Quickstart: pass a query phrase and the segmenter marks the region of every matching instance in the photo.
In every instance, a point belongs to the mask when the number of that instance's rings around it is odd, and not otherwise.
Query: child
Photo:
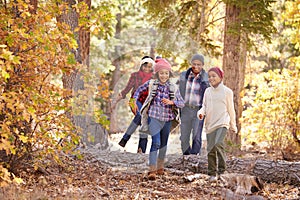
[[[171,70],[171,65],[164,59],[157,59],[154,68],[154,76],[156,80],[157,86],[156,93],[151,95],[150,81],[148,81],[144,84],[138,88],[134,95],[135,99],[139,97],[140,93],[149,90],[149,94],[141,110],[142,120],[141,129],[146,126],[149,131],[152,138],[152,142],[149,155],[149,169],[148,178],[151,180],[155,180],[156,176],[156,173],[162,175],[164,172],[164,161],[166,154],[168,138],[170,133],[171,121],[175,118],[175,114],[172,112],[174,107],[181,108],[184,106],[184,102],[177,87],[176,87],[173,100],[170,99],[170,87],[172,83],[170,82]],[[143,117],[147,117],[146,123],[144,123]]]
[[[233,94],[232,90],[225,86],[222,81],[224,74],[222,70],[218,67],[214,67],[208,70],[209,82],[211,87],[207,88],[204,95],[203,107],[198,111],[197,115],[201,121],[205,117],[205,125],[207,137],[208,166],[208,175],[210,175],[209,181],[217,181],[217,175],[223,174],[226,169],[226,160],[224,146],[224,141],[228,128],[236,133],[237,131],[234,106],[233,98]]]
[[[153,59],[152,58],[148,56],[144,56],[141,61],[140,63],[140,67],[139,71],[132,73],[128,82],[125,88],[121,91],[116,100],[114,105],[111,107],[114,107],[117,102],[125,98],[127,93],[131,91],[131,101],[135,99],[132,99],[134,93],[140,85],[141,85],[152,78],[153,72],[153,67],[155,63]],[[120,146],[125,147],[125,146],[127,142],[140,124],[141,118],[140,114],[139,113],[136,108],[133,108],[131,104],[130,106],[132,111],[135,115],[134,119],[131,122],[124,135],[119,143]],[[145,153],[147,144],[147,135],[141,134],[140,133],[140,137],[138,147],[138,152],[142,152]],[[135,103],[140,110],[141,107],[143,102],[133,102],[134,105]],[[132,104],[132,102],[129,103]]]

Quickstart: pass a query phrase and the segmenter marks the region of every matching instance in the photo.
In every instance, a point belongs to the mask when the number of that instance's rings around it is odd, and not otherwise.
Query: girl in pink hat
[[[228,128],[237,133],[234,105],[233,98],[233,91],[229,88],[224,85],[222,81],[224,76],[223,71],[218,67],[214,67],[208,70],[209,84],[210,82],[211,87],[207,88],[204,94],[203,104],[202,108],[198,111],[197,115],[200,120],[203,120],[205,115],[205,126],[207,137],[208,166],[208,175],[210,175],[209,181],[217,181],[219,175],[223,174],[226,169],[226,161],[224,145],[224,141]]]
[[[144,84],[138,88],[134,95],[134,99],[138,99],[139,95],[148,90],[149,94],[143,105],[141,109],[142,122],[140,130],[141,131],[146,129],[152,138],[152,142],[149,155],[149,169],[148,178],[153,181],[156,177],[156,174],[162,175],[164,172],[164,162],[166,154],[167,148],[167,144],[170,132],[171,125],[171,121],[176,117],[173,111],[174,107],[181,108],[184,106],[184,101],[177,87],[175,87],[174,97],[170,97],[170,87],[176,86],[169,81],[171,74],[171,66],[167,60],[163,59],[157,59],[154,68],[154,73],[155,80],[148,81]],[[155,93],[152,92],[155,85]]]

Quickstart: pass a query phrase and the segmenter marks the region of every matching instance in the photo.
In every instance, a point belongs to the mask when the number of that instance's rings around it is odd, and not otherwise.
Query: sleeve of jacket
[[[209,91],[205,90],[203,97],[203,101],[201,109],[197,112],[197,118],[201,120],[199,117],[200,114],[204,116],[206,115],[207,101],[207,92]]]
[[[226,93],[227,93],[226,97],[227,105],[227,110],[229,114],[230,118],[230,130],[231,130],[236,133],[237,133],[236,118],[235,110],[234,107],[233,92],[232,90],[228,88]]]
[[[125,88],[121,91],[122,98],[124,99],[129,92],[130,91],[133,89],[135,82],[136,76],[135,74],[137,73],[132,73],[127,83]]]
[[[178,87],[175,93],[175,99],[173,100],[176,107],[179,108],[183,108],[184,106],[184,101],[180,93]]]
[[[186,81],[185,76],[186,78],[186,71],[185,71],[181,73],[177,82],[178,82],[179,91],[181,96],[182,96],[183,100],[185,97]]]

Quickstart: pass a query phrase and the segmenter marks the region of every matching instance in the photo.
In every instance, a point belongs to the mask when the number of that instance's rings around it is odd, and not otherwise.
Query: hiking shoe
[[[148,179],[151,180],[155,180],[156,178],[156,173],[155,172],[152,172],[148,173]]]
[[[142,154],[143,153],[142,148],[139,147],[137,151],[137,153]]]
[[[164,175],[164,169],[162,168],[160,169],[158,169],[157,172],[158,175]]]
[[[151,180],[155,180],[156,178],[156,166],[152,165],[149,166],[148,179]]]
[[[210,176],[208,180],[210,182],[217,182],[217,180],[218,180],[216,176]]]
[[[118,143],[121,147],[125,147],[125,146],[127,142],[123,137],[119,143]]]

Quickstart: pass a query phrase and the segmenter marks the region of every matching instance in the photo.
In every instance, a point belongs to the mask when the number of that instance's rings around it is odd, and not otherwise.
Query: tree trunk
[[[93,120],[93,98],[88,97],[86,102],[76,102],[77,106],[81,106],[88,105],[88,109],[83,112],[74,114],[73,109],[67,114],[72,118],[73,123],[78,127],[79,127],[78,131],[82,133],[82,142],[87,145],[95,144],[100,143],[101,148],[107,148],[108,146],[107,134],[104,128]],[[89,60],[90,38],[90,31],[82,28],[77,33],[74,29],[78,27],[78,14],[73,7],[77,2],[73,0],[65,0],[68,4],[70,9],[67,13],[63,13],[58,19],[59,22],[63,22],[69,25],[71,29],[74,33],[78,44],[78,49],[74,53],[76,61],[80,63],[89,68]],[[84,82],[81,74],[76,70],[72,71],[74,72],[68,74],[64,73],[63,76],[63,84],[64,88],[69,90],[73,95],[69,94],[69,97],[76,97],[79,90],[85,90]],[[84,2],[88,5],[89,9],[91,6],[91,0],[86,0]]]
[[[121,74],[120,67],[121,63],[120,65],[122,55],[121,54],[121,46],[117,45],[116,47],[115,45],[115,52],[113,64],[115,66],[115,70],[114,70],[110,89],[113,90],[117,82],[120,78]],[[110,114],[110,133],[114,133],[119,132],[117,124],[117,114],[115,109],[114,108]],[[121,13],[118,13],[116,16],[117,21],[116,28],[115,38],[119,39],[120,38],[121,30],[121,17],[122,19]],[[109,106],[111,106],[110,104]]]
[[[198,33],[197,34],[197,41],[201,41],[201,36],[205,30],[206,18],[206,14],[207,4],[206,0],[200,0],[202,1],[198,1],[198,5],[200,5],[201,6],[200,11],[201,9],[200,14],[199,29]]]
[[[29,10],[31,14],[36,14],[37,7],[38,5],[38,1],[36,0],[30,0],[30,2],[31,8],[30,6]]]
[[[232,159],[227,161],[227,172],[232,173],[247,174],[259,177],[262,180],[268,182],[284,183],[291,184],[300,185],[300,162],[274,161],[270,160],[266,160],[256,159],[258,160],[250,159]],[[186,157],[182,157],[178,159],[166,164],[166,167],[172,168],[176,168],[178,170],[184,170],[182,171],[188,170],[196,173],[200,173],[207,174],[207,160],[205,157],[193,156]]]
[[[242,111],[241,92],[243,88],[245,71],[246,57],[246,53],[245,44],[241,37],[241,33],[237,27],[240,25],[238,17],[240,13],[240,8],[233,5],[226,5],[225,31],[224,37],[223,64],[223,68],[225,75],[224,84],[233,90],[234,96],[234,102],[236,114],[236,120],[238,129],[238,133],[229,132],[226,139],[240,146],[241,142],[241,137],[239,131],[241,128],[241,124],[238,119],[242,116]]]

